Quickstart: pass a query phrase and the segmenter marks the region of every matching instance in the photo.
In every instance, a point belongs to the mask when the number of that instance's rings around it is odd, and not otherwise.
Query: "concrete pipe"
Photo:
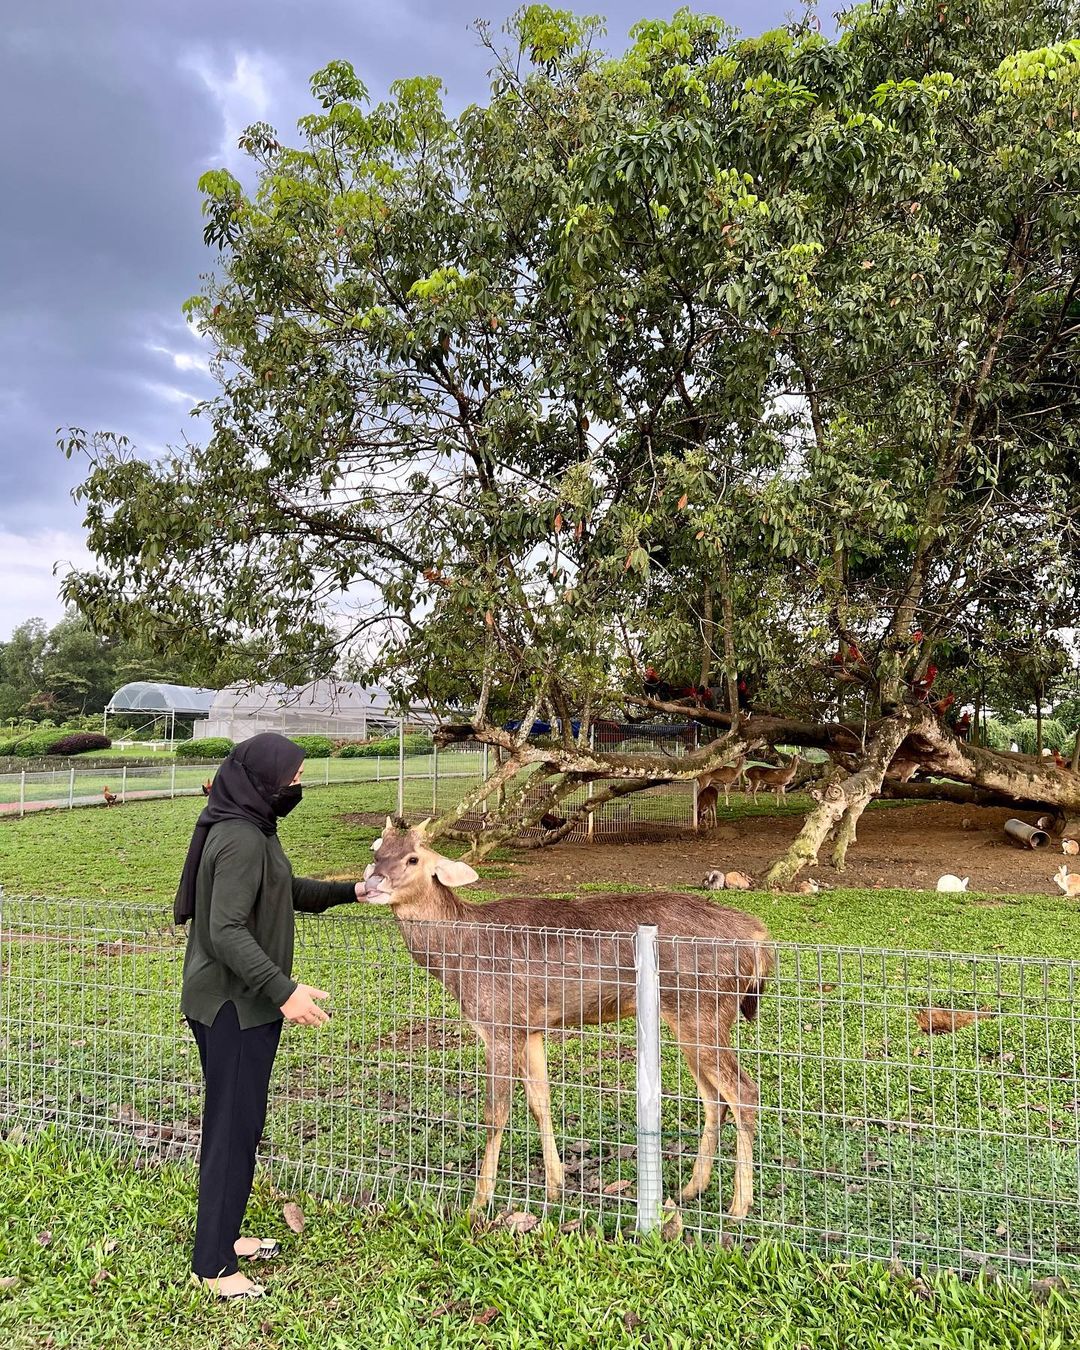
[[[1050,836],[1046,831],[1016,818],[1011,818],[1005,822],[1004,829],[1006,834],[1020,845],[1035,849],[1048,846],[1050,842]]]

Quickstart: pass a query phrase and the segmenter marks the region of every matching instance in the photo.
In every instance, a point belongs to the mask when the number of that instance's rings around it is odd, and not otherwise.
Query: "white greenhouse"
[[[274,731],[286,734],[316,734],[363,739],[396,729],[400,715],[392,707],[390,693],[377,686],[367,687],[326,678],[302,687],[292,688],[277,684],[232,686],[216,693],[204,717],[194,724],[194,738],[223,737],[239,742],[260,732]],[[423,709],[410,710],[408,722],[429,725],[436,720]]]
[[[207,717],[217,691],[157,682],[135,681],[124,685],[114,693],[104,711],[103,730],[107,730],[109,717],[116,714],[140,718],[142,726],[161,718],[165,723],[165,732],[170,741],[175,739],[177,718],[191,720]]]

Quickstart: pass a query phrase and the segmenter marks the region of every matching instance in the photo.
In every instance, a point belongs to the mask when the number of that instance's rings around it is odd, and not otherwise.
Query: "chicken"
[[[956,694],[950,692],[948,695],[928,705],[932,711],[939,719],[944,719],[956,700]]]
[[[964,712],[957,721],[953,729],[956,736],[962,741],[966,741],[970,735],[972,720],[972,716],[970,712]]]
[[[202,783],[201,786],[202,795],[209,797],[213,784],[213,779],[209,779]]]
[[[109,787],[106,784],[103,789],[103,795],[106,806],[111,806],[119,801],[119,797],[110,791]]]
[[[1064,769],[1068,767],[1068,762],[1061,754],[1058,750],[1054,749],[1051,753],[1055,766],[1059,769]]]
[[[565,819],[551,812],[546,812],[539,819],[539,825],[546,830],[556,830],[567,824]]]
[[[927,666],[924,674],[912,680],[909,686],[919,701],[926,701],[938,673],[937,667],[932,663]]]
[[[839,683],[865,683],[870,674],[869,664],[856,643],[841,641],[835,653],[829,658],[828,667],[830,673]]]

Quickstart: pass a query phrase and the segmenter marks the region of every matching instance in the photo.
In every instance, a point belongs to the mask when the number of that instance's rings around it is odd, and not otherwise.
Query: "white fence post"
[[[324,761],[324,765],[325,775],[324,779],[325,785],[329,785],[329,768],[330,758],[328,755]]]
[[[404,815],[404,790],[405,768],[404,723],[403,719],[399,719],[398,728],[398,776],[397,813],[400,818]]]
[[[176,794],[175,791],[175,786],[176,768],[175,761],[171,764],[170,787],[170,798],[174,799]]]
[[[637,994],[636,1027],[637,1071],[636,1078],[637,1174],[637,1204],[636,1229],[645,1234],[657,1226],[663,1203],[661,1140],[661,1082],[659,1029],[660,1019],[657,930],[655,925],[638,925],[634,944]]]
[[[75,769],[73,765],[70,769],[69,784],[69,809],[73,809],[74,801],[75,775]]]
[[[19,811],[20,819],[25,813],[25,797],[26,775],[26,770],[22,769],[20,777],[20,792]]]
[[[699,830],[700,826],[698,802],[699,790],[699,780],[695,777],[692,781],[692,827],[695,831]]]
[[[433,743],[432,758],[432,815],[438,817],[438,748],[437,744]]]
[[[487,742],[482,745],[481,772],[481,782],[486,782],[489,774],[489,748]],[[482,816],[487,817],[489,808],[488,798],[485,798],[481,806],[481,812]]]
[[[122,776],[121,799],[122,803],[126,801],[126,789],[127,765],[125,764],[122,769]]]
[[[377,754],[376,757],[376,776],[375,780],[377,783],[381,781],[381,756]]]

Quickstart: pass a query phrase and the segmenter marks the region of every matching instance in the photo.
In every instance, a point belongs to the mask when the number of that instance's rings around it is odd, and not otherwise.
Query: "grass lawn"
[[[762,1087],[757,1206],[743,1233],[764,1240],[745,1257],[716,1247],[622,1240],[633,1202],[605,1201],[606,1237],[593,1234],[602,1186],[633,1174],[633,1025],[572,1035],[550,1049],[557,1136],[604,1142],[582,1152],[577,1186],[551,1224],[519,1238],[498,1230],[474,1236],[452,1218],[400,1208],[403,1195],[455,1209],[467,1192],[478,1145],[479,1053],[448,999],[413,966],[386,916],[344,910],[304,925],[296,973],[334,992],[334,1023],[316,1038],[286,1033],[269,1136],[278,1184],[323,1195],[350,1188],[318,1181],[323,1165],[347,1155],[351,1180],[384,1206],[378,1213],[318,1198],[303,1200],[310,1222],[261,1308],[226,1311],[204,1305],[180,1284],[193,1208],[191,1166],[151,1167],[129,1136],[124,1157],[29,1139],[0,1157],[0,1274],[21,1281],[0,1297],[3,1344],[108,1345],[433,1345],[897,1346],[1070,1345],[1065,1303],[1055,1295],[1044,1308],[1018,1287],[941,1280],[924,1289],[874,1266],[822,1264],[770,1242],[784,1229],[823,1249],[876,1250],[874,1235],[899,1232],[913,1257],[965,1266],[964,1245],[1022,1266],[1080,1251],[1080,1197],[1071,967],[1054,967],[1035,991],[1007,955],[1080,956],[1074,912],[1063,898],[1009,896],[988,910],[976,896],[848,890],[809,896],[738,896],[783,942],[982,953],[1002,960],[976,967],[963,962],[787,951],[758,1025],[741,1029],[740,1056]],[[32,1040],[18,1047],[5,1077],[12,1100],[82,1101],[107,1125],[122,1104],[181,1133],[197,1106],[191,1050],[175,1025],[176,944],[26,945],[5,996],[35,1007]],[[11,895],[34,893],[165,907],[201,801],[185,799],[0,822],[0,881]],[[341,824],[340,813],[391,810],[396,784],[321,787],[281,827],[298,873],[359,874],[375,830]],[[673,1191],[689,1164],[683,1150],[696,1134],[693,1087],[671,1051],[665,1052],[665,1184]],[[539,1208],[537,1139],[519,1098],[509,1132],[498,1198],[505,1208]],[[949,1037],[919,1038],[911,1009],[927,1001],[996,1008],[996,1016]],[[683,1211],[688,1230],[726,1231],[715,1182],[707,1198]],[[280,1203],[264,1184],[260,1222],[281,1235]],[[723,1132],[720,1187],[730,1196],[730,1131]],[[483,868],[490,887],[515,864],[501,858]],[[559,1235],[557,1221],[585,1217],[584,1232]],[[416,1026],[435,1031],[416,1053]]]
[[[374,1212],[298,1197],[307,1221],[302,1236],[288,1234],[280,1218],[281,1200],[262,1184],[250,1212],[252,1231],[282,1234],[283,1258],[255,1270],[271,1291],[266,1300],[243,1306],[217,1307],[183,1282],[195,1197],[191,1168],[137,1169],[46,1140],[0,1148],[0,1214],[9,1220],[0,1237],[0,1274],[18,1282],[0,1293],[0,1338],[9,1350],[49,1347],[215,1350],[219,1347],[318,1347],[328,1350],[366,1350],[381,1347],[564,1347],[568,1350],[634,1346],[755,1350],[873,1350],[878,1347],[988,1350],[1072,1345],[1076,1303],[1051,1291],[1045,1304],[1015,1285],[944,1278],[921,1281],[871,1265],[826,1265],[781,1248],[760,1246],[748,1254],[677,1242],[606,1241],[588,1233],[562,1235],[546,1224],[521,1237],[496,1228],[474,1233],[464,1221],[394,1205]]]

